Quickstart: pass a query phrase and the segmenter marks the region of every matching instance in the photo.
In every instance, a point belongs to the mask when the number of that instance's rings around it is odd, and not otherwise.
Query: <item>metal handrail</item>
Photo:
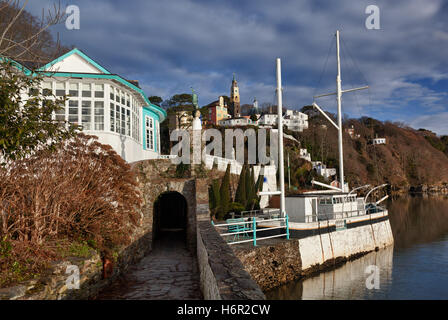
[[[235,232],[220,233],[221,237],[228,236],[235,236],[235,235],[252,233],[252,239],[248,240],[242,240],[229,242],[228,241],[229,245],[233,244],[249,242],[253,242],[253,245],[256,246],[258,241],[277,237],[286,236],[286,239],[289,240],[289,218],[286,214],[286,216],[282,218],[277,218],[258,220],[253,216],[251,220],[240,222],[233,222],[229,223],[217,224],[212,223],[215,228],[228,228],[229,226],[242,225],[252,225],[252,228],[247,230]],[[261,232],[270,230],[274,229],[286,229],[286,232],[279,235],[270,236],[264,237],[257,237],[257,232]],[[268,222],[272,222],[275,221],[284,221],[286,225],[276,227],[272,227],[257,229],[257,223]]]

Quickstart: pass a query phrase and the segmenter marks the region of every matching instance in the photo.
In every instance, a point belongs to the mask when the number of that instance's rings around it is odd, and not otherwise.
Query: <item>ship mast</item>
[[[262,196],[269,195],[267,196],[276,195],[280,195],[280,211],[281,217],[286,217],[285,204],[285,192],[284,173],[283,134],[282,97],[282,92],[281,69],[281,59],[277,57],[276,62],[276,68],[277,90],[276,88],[277,96],[277,104],[278,126],[278,146],[279,155],[278,159],[279,175],[279,184],[280,190],[274,191],[262,191],[258,192],[258,196]]]
[[[319,95],[314,97],[314,99],[321,97],[332,95],[336,95],[337,101],[337,107],[338,111],[337,116],[337,124],[316,104],[318,103],[313,102],[313,106],[327,118],[333,126],[335,126],[338,131],[338,139],[339,161],[339,168],[340,184],[341,186],[340,191],[344,192],[348,192],[345,187],[344,173],[343,152],[343,138],[342,115],[342,94],[348,92],[360,90],[369,88],[367,86],[346,90],[342,90],[341,70],[340,63],[340,33],[338,29],[336,32],[336,45],[337,67],[336,88],[336,92],[332,93]],[[333,189],[335,188],[319,182],[311,181],[315,184]]]
[[[283,132],[282,109],[282,93],[281,70],[281,61],[278,57],[276,61],[277,63],[277,70],[276,74],[277,78],[277,105],[278,123],[279,145],[279,171],[280,193],[281,191],[280,198],[280,209],[281,217],[286,217],[285,208],[285,196],[284,173],[284,165],[283,142]]]
[[[345,189],[344,176],[343,153],[342,119],[341,104],[342,95],[341,82],[340,54],[339,33],[339,29],[336,32],[336,40],[337,62],[337,76],[336,81],[337,93],[336,91],[337,97],[338,119],[338,128],[339,126],[338,135],[338,139],[339,161],[339,171],[341,187],[342,191],[346,191]]]

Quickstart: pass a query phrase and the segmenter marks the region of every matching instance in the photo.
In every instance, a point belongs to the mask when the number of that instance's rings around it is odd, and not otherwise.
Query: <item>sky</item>
[[[166,99],[177,93],[190,92],[192,86],[198,95],[201,107],[217,99],[221,95],[229,95],[233,72],[238,82],[242,103],[252,103],[255,96],[260,104],[276,102],[275,93],[276,83],[275,70],[277,57],[282,59],[283,104],[289,108],[298,109],[312,103],[314,95],[336,91],[336,61],[335,30],[341,30],[341,72],[343,90],[368,85],[370,89],[343,94],[342,112],[353,118],[368,116],[381,120],[403,122],[415,128],[426,128],[440,135],[448,134],[448,1],[436,0],[352,1],[312,0],[253,1],[249,0],[167,0],[61,0],[61,5],[77,5],[80,10],[80,30],[68,30],[64,24],[52,27],[52,33],[59,33],[62,44],[77,47],[107,69],[128,79],[137,79],[148,96],[156,95]],[[379,8],[380,30],[366,29],[367,5],[375,5]],[[26,9],[37,16],[54,1],[48,0],[31,0]],[[335,96],[315,100],[325,111],[336,112]]]

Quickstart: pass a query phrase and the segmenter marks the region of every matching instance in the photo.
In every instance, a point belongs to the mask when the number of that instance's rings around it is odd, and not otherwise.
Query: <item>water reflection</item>
[[[395,246],[397,248],[404,248],[419,244],[435,241],[444,235],[448,233],[448,196],[418,195],[409,195],[407,196],[401,196],[388,202],[387,207],[389,211],[390,222],[393,233]]]
[[[267,293],[267,299],[295,300],[304,299],[304,300],[313,299],[368,299],[372,292],[365,285],[365,281],[369,274],[365,273],[367,267],[371,265],[375,265],[379,267],[380,273],[380,288],[390,284],[392,276],[393,252],[393,247],[391,246],[377,252],[373,252],[346,264],[338,269],[323,273],[303,281],[298,281],[281,287]]]

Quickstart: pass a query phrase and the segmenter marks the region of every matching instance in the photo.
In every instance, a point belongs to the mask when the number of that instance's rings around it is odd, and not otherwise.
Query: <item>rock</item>
[[[301,265],[300,253],[298,241],[291,240],[289,241],[274,241],[271,243],[261,244],[256,247],[233,247],[236,255],[243,264],[245,268],[264,292],[270,289],[286,283],[300,277],[302,272]]]
[[[23,285],[19,285],[17,286],[0,289],[0,300],[15,300],[22,297],[26,294],[27,288],[27,287]]]

